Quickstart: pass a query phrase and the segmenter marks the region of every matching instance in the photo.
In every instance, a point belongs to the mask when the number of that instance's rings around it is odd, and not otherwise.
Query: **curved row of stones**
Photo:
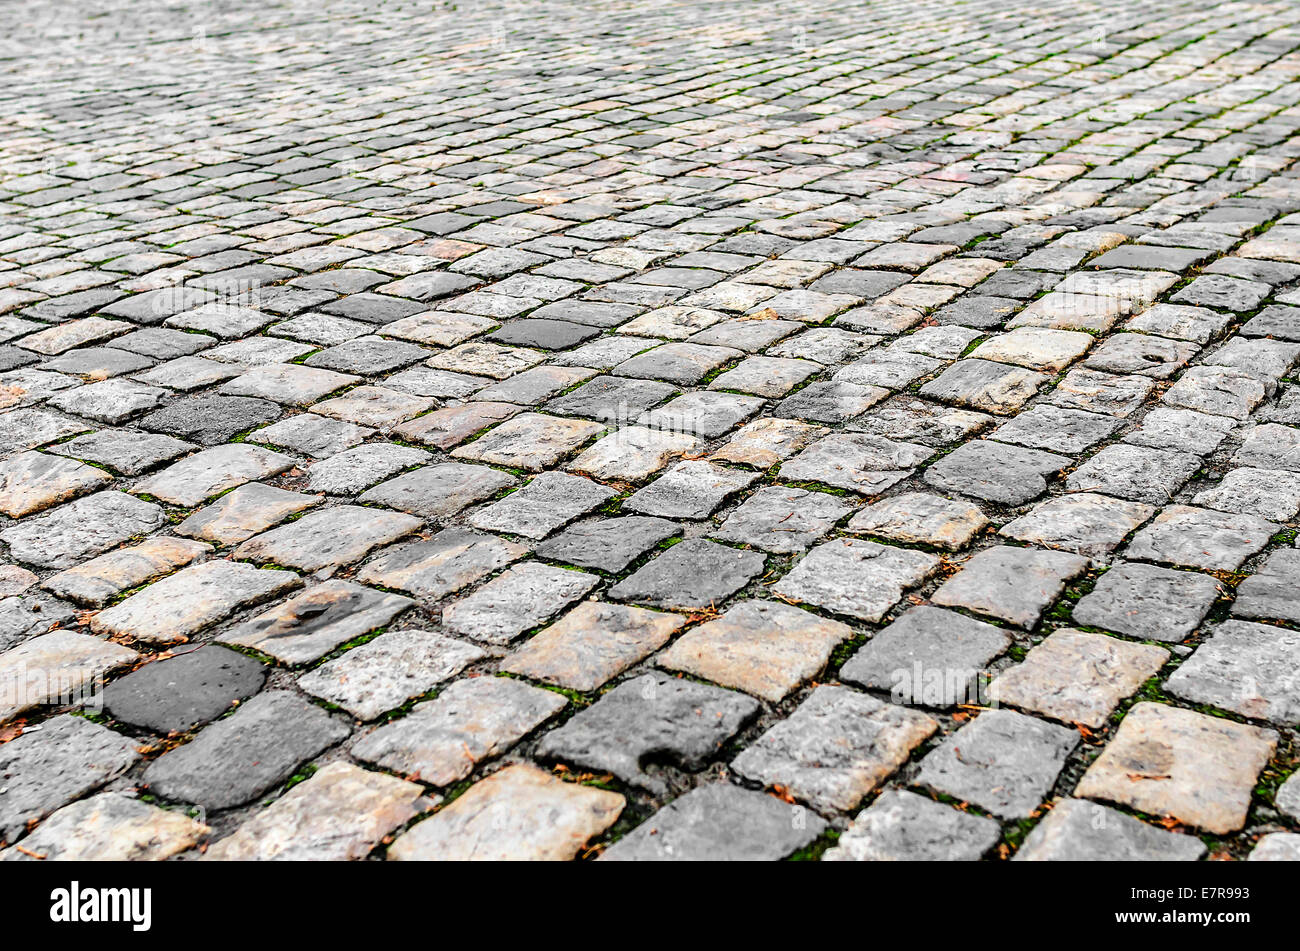
[[[1291,376],[1300,359],[1300,33],[1286,4],[966,4],[955,28],[944,3],[879,4],[879,26],[861,24],[852,4],[783,5],[757,28],[728,4],[682,4],[612,18],[613,49],[562,3],[510,11],[527,29],[397,6],[380,28],[356,4],[325,2],[327,30],[298,9],[229,13],[195,56],[183,30],[138,44],[85,21],[64,38],[63,77],[4,85],[0,179],[0,828],[1,858],[484,858],[1171,859],[1299,857],[1300,585],[1300,393]],[[129,47],[140,71],[166,61],[179,90],[139,104],[117,54]],[[411,60],[401,87],[378,86],[401,57],[438,34],[461,40],[446,56]],[[353,86],[338,87],[307,49],[316,42],[354,65]],[[268,67],[222,91],[206,84],[240,55]],[[115,91],[98,108],[67,82]]]

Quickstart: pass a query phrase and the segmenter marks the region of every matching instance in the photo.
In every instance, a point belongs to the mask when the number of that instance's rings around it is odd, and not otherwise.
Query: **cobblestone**
[[[530,858],[999,859],[1260,858],[1293,854],[1297,818],[1294,774],[1300,445],[1300,195],[1295,10],[1281,0],[998,4],[992,0],[853,3],[459,4],[145,5],[35,1],[0,41],[0,829],[3,858],[60,858]]]

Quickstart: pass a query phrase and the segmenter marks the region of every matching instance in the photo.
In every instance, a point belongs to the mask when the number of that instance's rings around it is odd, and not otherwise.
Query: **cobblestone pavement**
[[[360,3],[350,0],[55,4],[5,4],[0,70],[0,835],[4,858],[359,858],[1294,859],[1300,854],[1300,553],[1294,544],[1300,500],[1300,106],[1300,32],[1293,3],[884,0],[877,2]]]

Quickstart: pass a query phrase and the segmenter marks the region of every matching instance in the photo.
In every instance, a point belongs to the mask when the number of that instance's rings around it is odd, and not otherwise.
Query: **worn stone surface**
[[[1116,810],[1081,799],[1067,799],[1057,804],[1030,833],[1015,856],[1018,861],[1194,861],[1206,855],[1206,846],[1194,835],[1174,833],[1145,823]]]
[[[513,765],[477,783],[446,808],[402,835],[387,851],[390,858],[401,860],[467,861],[472,860],[570,860],[593,838],[615,822],[625,805],[624,797],[617,793],[562,781],[528,765]]]
[[[979,677],[989,663],[1011,645],[1011,636],[1002,629],[955,612],[929,606],[917,606],[910,609],[875,635],[841,667],[841,680],[888,693],[895,703],[941,708],[978,701]]]
[[[537,756],[614,774],[624,781],[661,795],[667,792],[667,781],[645,769],[648,760],[669,761],[687,770],[698,771],[719,753],[724,743],[758,712],[759,703],[743,694],[651,673],[623,682],[559,728],[545,735],[537,748]]]
[[[1009,710],[991,710],[982,713],[950,736],[924,758],[916,782],[942,793],[974,804],[996,816],[1008,819],[1026,817],[1036,809],[1049,792],[1070,753],[1079,742],[1079,735],[1074,729],[1049,723]]]
[[[776,861],[786,857],[814,840],[826,826],[824,820],[801,806],[783,803],[774,797],[747,790],[725,783],[710,783],[685,794],[652,816],[600,856],[603,861]]]
[[[946,730],[989,701],[984,687],[1065,625],[1171,648],[1186,684],[1289,730],[1294,528],[1300,513],[1300,188],[1294,153],[1300,34],[1282,1],[1010,5],[989,0],[853,3],[629,4],[609,15],[549,0],[531,5],[224,4],[196,38],[189,2],[164,15],[120,2],[87,14],[31,0],[0,40],[8,81],[0,89],[0,504],[0,657],[22,675],[0,741],[68,709],[29,647],[73,664],[79,643],[118,653],[107,685],[132,665],[159,669],[209,641],[249,638],[277,690],[329,668],[335,717],[390,716],[451,685],[527,659],[534,682],[589,702],[766,601],[852,629],[832,651],[746,623],[694,659],[720,680],[785,694],[702,775],[664,767],[667,795],[636,793],[625,821],[578,826],[597,853],[705,782],[748,788],[720,762],[787,720],[822,677],[943,714]],[[418,693],[419,652],[385,652],[389,625],[460,639],[486,655]],[[266,828],[321,838],[319,856],[380,859],[403,829],[346,814],[336,824],[370,831],[335,848],[305,818]],[[539,854],[519,837],[537,814],[497,799],[512,828],[472,827],[500,853]],[[1224,615],[1284,631],[1213,661]],[[173,739],[120,719],[154,759],[224,723],[220,713]],[[1211,851],[1242,860],[1276,821],[1261,800],[1250,824]],[[1115,739],[1109,721],[1066,761],[1060,796]],[[206,816],[219,840],[256,820],[258,805]],[[132,715],[164,727],[176,697],[162,692]],[[549,720],[509,751],[510,763],[531,763]],[[1023,831],[1005,824],[989,859],[1007,858]],[[487,760],[456,783],[460,793],[501,767]],[[898,784],[911,786],[923,753],[912,751]],[[1260,796],[1294,767],[1275,760]],[[947,829],[947,804],[916,821]],[[1035,698],[1065,688],[1046,673]],[[112,788],[134,789],[145,762]],[[825,817],[842,832],[856,809]]]
[[[659,648],[685,623],[685,619],[674,614],[601,602],[584,602],[555,623],[535,635],[502,662],[502,670],[571,689],[587,692],[595,690],[629,667],[639,662]]]
[[[945,582],[932,596],[934,604],[963,608],[1025,627],[1032,627],[1044,611],[1062,592],[1067,581],[1081,574],[1087,567],[1086,559],[1073,554],[1000,546],[979,552],[964,564],[960,572]]]
[[[1156,816],[1169,816],[1185,824],[1221,835],[1243,827],[1256,778],[1276,747],[1277,735],[1271,731],[1158,703],[1144,702],[1135,705],[1122,720],[1116,736],[1083,776],[1075,790],[1077,796],[1105,800]]]
[[[729,687],[738,689],[776,703],[805,681],[815,676],[826,664],[835,645],[853,635],[849,627],[782,603],[751,600],[740,603],[720,617],[696,628],[677,640],[659,659],[659,665],[671,670],[677,670]]]
[[[31,822],[42,818],[70,801],[98,788],[125,771],[140,758],[129,738],[77,716],[61,715],[48,721],[38,730],[28,731],[0,747],[0,839],[9,843],[21,839]]]
[[[1195,702],[1235,712],[1248,717],[1288,726],[1300,722],[1300,686],[1294,673],[1300,658],[1300,632],[1274,626],[1230,619],[1218,626],[1196,650],[1166,681],[1166,688],[1173,694]]]
[[[909,791],[889,789],[856,817],[849,828],[823,857],[824,861],[972,861],[980,859],[1000,838],[1000,827],[993,820],[958,810]]]
[[[989,685],[988,694],[991,699],[1065,722],[1095,728],[1101,727],[1121,701],[1131,695],[1167,661],[1170,655],[1167,650],[1150,645],[1136,644],[1102,634],[1064,628],[1055,631],[1029,651],[1023,662],[1003,672]]]
[[[1136,637],[1171,642],[1181,641],[1195,630],[1222,592],[1222,586],[1212,577],[1189,571],[1177,571],[1135,562],[1119,564],[1102,575],[1093,589],[1080,600],[1073,610],[1073,618],[1077,623],[1103,628]]]
[[[839,538],[817,546],[799,561],[793,570],[773,588],[774,593],[785,598],[868,621],[879,621],[902,597],[905,590],[924,581],[940,565],[937,557],[920,551],[900,549],[864,540]]]
[[[845,687],[826,685],[818,686],[790,717],[770,729],[732,761],[731,769],[744,778],[770,786],[780,785],[791,795],[821,812],[850,810],[906,760],[911,750],[937,729],[937,723],[924,713],[887,703]]]
[[[481,761],[501,753],[568,705],[563,696],[507,678],[493,677],[474,677],[451,684],[434,699],[419,703],[405,716],[388,723],[362,738],[351,750],[356,758],[435,786],[446,787],[469,775]]]
[[[178,811],[167,810],[120,793],[103,793],[65,806],[54,813],[23,841],[23,851],[13,848],[0,852],[0,861],[160,861],[194,847],[207,836],[210,828]]]
[[[209,848],[204,858],[217,861],[291,861],[354,860],[364,858],[383,838],[435,804],[420,786],[344,763],[330,763],[248,821],[229,836]]]
[[[306,589],[292,598],[234,627],[219,637],[222,643],[255,649],[283,663],[293,665],[315,661],[340,645],[386,624],[415,603],[405,596],[380,591],[347,581],[333,580]]]
[[[449,631],[492,644],[507,644],[521,634],[543,622],[569,604],[587,594],[598,582],[597,576],[583,572],[529,562],[509,569],[470,595],[446,607],[443,613],[443,623]]]
[[[144,773],[144,781],[153,794],[214,809],[237,805],[248,801],[288,779],[301,764],[347,736],[348,728],[315,706],[286,690],[266,691],[240,707],[236,713],[202,730],[194,740],[169,752],[154,761]]]
[[[360,720],[370,720],[426,692],[487,655],[480,648],[435,633],[410,629],[388,632],[316,668],[299,678],[298,686],[305,691],[343,708]]]
[[[251,657],[214,645],[177,653],[174,657],[148,664],[108,684],[104,692],[104,710],[114,719],[163,734],[184,733],[223,714],[236,704],[260,690],[265,680],[267,671],[265,665]]]
[[[266,600],[301,585],[301,580],[294,572],[261,570],[250,565],[228,561],[208,561],[167,576],[91,618],[91,629],[113,635],[125,635],[148,643],[169,644],[185,640],[199,631],[226,618],[237,610]]]

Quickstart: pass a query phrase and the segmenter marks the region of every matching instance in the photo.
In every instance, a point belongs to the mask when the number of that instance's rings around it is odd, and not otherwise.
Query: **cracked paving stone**
[[[239,625],[219,636],[218,641],[229,645],[254,649],[287,665],[297,665],[316,661],[337,647],[387,624],[415,603],[412,599],[345,581],[333,580],[313,587]]]
[[[362,860],[381,840],[436,804],[418,785],[341,762],[330,763],[243,824],[233,834],[210,847],[203,857],[216,861],[315,861]]]
[[[248,802],[288,779],[299,766],[345,738],[349,731],[347,727],[307,701],[283,689],[263,692],[240,706],[234,714],[203,729],[195,739],[162,755],[147,768],[142,779],[152,793],[177,801],[194,803],[209,809],[222,809]]]
[[[1206,845],[1193,835],[1173,832],[1153,826],[1113,809],[1081,799],[1067,799],[1058,803],[1030,833],[1014,858],[1018,861],[1195,861],[1206,855]]]
[[[1019,367],[978,359],[967,358],[958,361],[933,380],[922,386],[919,392],[922,396],[1000,415],[1015,414],[1050,378],[1045,374]]]
[[[800,560],[795,566],[772,590],[778,596],[870,622],[878,622],[900,600],[907,589],[920,584],[938,569],[941,559],[928,553],[893,547],[859,539],[837,538],[817,546]]]
[[[1136,637],[1173,643],[1184,640],[1200,625],[1214,603],[1224,593],[1221,584],[1213,577],[1189,571],[1179,571],[1134,562],[1119,564],[1100,576],[1094,589],[1083,597],[1073,609],[1073,618],[1076,623],[1103,628]]]
[[[990,523],[976,505],[924,493],[905,493],[858,509],[848,524],[849,531],[902,542],[927,544],[953,551],[961,549]]]
[[[1232,457],[1233,464],[1269,469],[1289,470],[1293,472],[1300,472],[1300,430],[1272,423],[1252,426],[1246,433],[1242,445]]]
[[[1050,791],[1067,758],[1080,741],[1079,733],[1072,728],[1048,723],[1013,711],[997,709],[984,712],[949,736],[922,760],[916,782],[938,792],[975,805],[1003,819],[1025,818],[1035,811]]]
[[[344,451],[313,464],[307,469],[307,488],[312,491],[336,495],[353,495],[404,470],[430,460],[430,453],[415,448],[382,443],[360,446]]]
[[[449,527],[431,537],[389,547],[380,551],[357,572],[357,581],[398,590],[426,600],[435,601],[457,592],[527,554],[529,547],[488,534]]]
[[[906,790],[889,789],[855,818],[833,847],[824,854],[823,861],[976,861],[986,854],[1001,838],[1001,829],[995,820],[965,812]]]
[[[257,660],[219,646],[205,646],[197,649],[178,653],[173,657],[150,663],[107,685],[104,692],[104,709],[113,719],[162,734],[185,733],[226,713],[232,706],[258,692],[266,679],[267,667]]]
[[[835,645],[853,636],[852,630],[845,625],[778,602],[751,600],[736,605],[720,617],[690,631],[675,642],[657,661],[663,668],[684,672],[777,703],[802,683],[818,674],[825,666]]]
[[[236,611],[269,599],[302,583],[294,572],[279,570],[260,570],[250,565],[228,561],[210,561],[187,567],[152,584],[91,618],[90,627],[98,632],[129,637],[152,644],[171,644],[186,640],[192,635],[228,617]]]
[[[1167,451],[1132,445],[1117,444],[1104,448],[1067,476],[1067,490],[1074,492],[1100,493],[1140,502],[1163,504],[1171,500],[1177,492],[1201,467],[1201,459],[1192,453]]]
[[[540,557],[569,564],[611,572],[621,571],[637,558],[662,542],[678,534],[681,526],[669,520],[646,516],[628,516],[617,518],[588,520],[574,524],[557,536],[537,546],[536,552]]]
[[[569,702],[561,695],[508,678],[485,676],[460,680],[448,686],[435,699],[419,703],[407,715],[382,726],[362,738],[351,750],[355,758],[435,786],[447,787],[471,774],[479,763],[507,751],[531,731],[560,712]]]
[[[205,544],[167,535],[156,535],[133,546],[112,551],[46,578],[42,586],[70,602],[98,607],[114,596],[189,564],[212,548]]]
[[[290,516],[320,503],[320,498],[275,488],[259,483],[249,483],[233,490],[216,501],[186,518],[175,528],[178,534],[213,542],[222,546],[237,544],[275,525]]]
[[[1136,704],[1121,722],[1117,733],[1080,780],[1074,795],[1107,801],[1156,816],[1166,816],[1219,836],[1244,827],[1256,779],[1278,745],[1276,732],[1157,703],[1143,702]]]
[[[673,518],[698,519],[708,518],[729,496],[746,488],[759,479],[759,474],[745,470],[717,466],[701,461],[680,462],[658,479],[636,492],[623,503],[623,509],[647,515]]]
[[[372,488],[359,497],[360,503],[380,503],[424,518],[437,519],[453,516],[472,504],[492,497],[504,489],[515,486],[519,481],[515,476],[484,466],[447,462],[422,467],[405,473]]]
[[[443,625],[449,631],[491,644],[506,645],[525,632],[539,625],[568,605],[586,595],[599,581],[597,575],[530,562],[512,567],[470,595],[443,609]]]
[[[406,861],[529,860],[563,861],[573,859],[591,839],[613,825],[626,805],[622,794],[561,780],[533,766],[512,765],[476,783],[448,806],[402,835],[388,850],[389,858]]]
[[[651,672],[620,684],[557,729],[544,735],[535,754],[544,760],[560,760],[590,769],[611,773],[624,781],[661,796],[668,792],[668,782],[645,771],[646,763],[668,761],[693,773],[703,768],[759,709],[758,702],[743,694]]]
[[[803,807],[782,802],[774,796],[743,789],[721,781],[700,786],[668,804],[600,855],[601,861],[779,861],[811,843],[826,829],[826,821]]]
[[[1009,538],[1091,557],[1103,555],[1112,551],[1132,532],[1156,512],[1153,506],[1082,492],[1043,501],[1025,514],[1004,525],[998,533]]]
[[[631,601],[663,608],[699,609],[708,608],[726,599],[762,573],[766,559],[760,552],[738,550],[696,537],[673,545],[628,577],[609,589],[608,596],[618,600]]]
[[[1124,553],[1127,558],[1142,559],[1207,570],[1237,571],[1246,559],[1263,549],[1281,526],[1256,516],[1224,513],[1182,505],[1173,505],[1167,507],[1132,539]]]
[[[1047,479],[1056,475],[1071,464],[1071,458],[1052,453],[984,440],[977,440],[962,445],[927,468],[924,477],[928,484],[938,489],[1009,505],[1018,505],[1031,501],[1047,491]]]
[[[483,343],[466,343],[432,356],[424,364],[433,369],[503,380],[541,362],[546,356],[545,352]]]
[[[136,651],[100,638],[68,630],[57,629],[31,638],[0,654],[0,724],[30,709],[71,696],[75,697],[96,688],[107,674],[137,662],[142,658]]]
[[[851,509],[831,494],[770,486],[758,490],[729,515],[711,536],[719,540],[748,545],[766,551],[777,553],[802,552],[831,530]]]
[[[0,512],[16,519],[45,509],[111,483],[112,477],[98,469],[75,460],[28,450],[0,461]]]
[[[819,483],[856,492],[865,495],[875,495],[908,477],[916,467],[934,455],[934,449],[864,433],[838,432],[819,439],[781,466],[779,476],[786,480]]]
[[[140,757],[132,740],[82,717],[66,714],[54,718],[0,746],[0,840],[11,842],[21,839],[31,822],[44,818],[71,801],[102,786],[130,768]]]
[[[908,759],[912,750],[930,736],[939,725],[924,713],[887,703],[845,687],[824,685],[818,686],[793,714],[767,731],[733,760],[730,769],[745,779],[768,786],[780,786],[792,796],[822,813],[850,810]]]
[[[1289,629],[1239,620],[1229,620],[1219,625],[1182,665],[1166,681],[1166,689],[1175,696],[1238,713],[1243,716],[1289,726],[1300,722],[1300,685],[1296,681],[1295,670],[1300,657],[1300,633]]]
[[[37,517],[20,522],[0,532],[0,536],[9,548],[10,557],[18,561],[44,568],[68,568],[131,539],[159,528],[165,520],[161,507],[118,491],[108,490],[75,500]]]
[[[0,861],[161,861],[198,845],[210,832],[210,828],[177,811],[165,809],[123,794],[109,792],[72,803],[56,811],[22,842],[25,853],[15,848],[0,853]]]
[[[472,460],[530,471],[540,471],[555,465],[564,456],[576,449],[588,440],[604,432],[606,428],[600,423],[554,417],[533,413],[524,413],[503,422],[478,439],[460,446],[452,452],[453,457]]]
[[[335,704],[360,720],[368,721],[430,691],[436,685],[453,677],[467,666],[486,657],[486,653],[477,647],[431,632],[410,629],[384,633],[299,677],[298,686],[306,692]]]
[[[673,614],[601,602],[590,601],[579,605],[554,624],[532,637],[502,663],[502,670],[582,692],[593,691],[660,648],[685,623],[685,619]]]
[[[1070,553],[1003,546],[998,546],[977,553],[966,562],[958,573],[946,581],[930,598],[936,605],[962,608],[1025,628],[1034,626],[1042,614],[1063,591],[1067,582],[1083,573],[1088,567],[1087,559]]]
[[[132,490],[135,495],[149,496],[171,504],[187,508],[196,506],[212,496],[235,487],[283,473],[295,465],[293,457],[255,446],[244,444],[228,444],[207,449],[186,457],[135,485]]]
[[[840,669],[840,679],[872,689],[889,692],[894,703],[914,704],[943,709],[978,699],[979,677],[989,662],[1003,653],[1012,643],[1011,635],[1000,628],[954,612],[928,606],[918,606],[909,609],[868,641]]]
[[[1068,723],[1100,728],[1123,700],[1138,690],[1145,681],[1156,674],[1170,656],[1168,650],[1150,645],[1135,644],[1105,635],[1065,628],[1056,630],[1030,651],[1023,662],[1003,672],[988,686],[989,698]]]
[[[241,544],[234,552],[234,558],[295,568],[308,572],[337,568],[355,563],[375,548],[391,543],[420,528],[420,520],[408,515],[386,512],[364,506],[344,505],[311,512],[296,520],[257,535]]]
[[[600,505],[617,494],[614,490],[581,477],[552,472],[542,472],[522,488],[475,512],[470,518],[470,524],[479,529],[515,534],[531,539],[541,539]]]
[[[794,420],[771,418],[760,418],[742,426],[730,440],[708,458],[712,461],[729,462],[753,466],[760,469],[767,469],[797,452],[828,432],[825,428]]]

